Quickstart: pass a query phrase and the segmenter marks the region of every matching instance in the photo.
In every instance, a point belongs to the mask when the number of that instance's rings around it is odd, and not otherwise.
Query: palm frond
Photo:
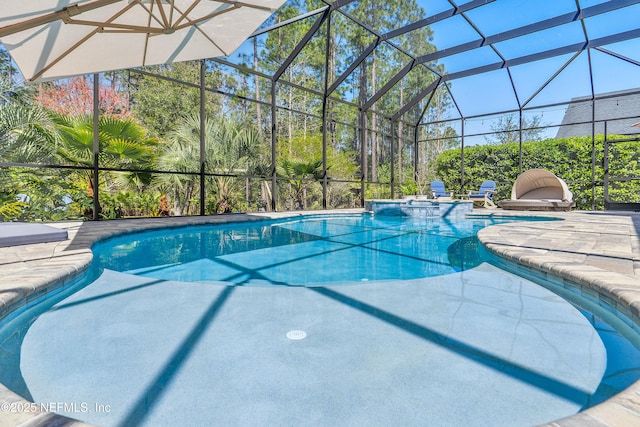
[[[23,210],[27,205],[26,203],[18,201],[10,202],[0,205],[0,217],[4,222],[13,218],[17,218],[21,216]]]
[[[14,104],[0,107],[0,158],[17,162],[39,162],[50,158],[54,150],[55,135],[52,131],[48,115],[42,109]]]

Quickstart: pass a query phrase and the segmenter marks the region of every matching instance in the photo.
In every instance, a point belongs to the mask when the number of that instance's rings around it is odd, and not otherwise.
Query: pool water
[[[636,347],[592,313],[579,309],[540,285],[499,268],[477,242],[475,233],[495,219],[445,221],[364,215],[180,228],[123,236],[95,245],[94,281],[69,296],[62,295],[36,318],[26,316],[3,332],[2,382],[35,402],[62,402],[58,412],[103,426],[248,425],[348,425],[529,426],[565,417],[603,400],[639,379],[640,355]]]
[[[192,282],[211,281],[237,285],[273,285],[308,286],[382,280],[407,280],[453,273],[479,265],[482,261],[479,244],[475,236],[478,230],[499,220],[493,219],[481,219],[464,221],[415,219],[389,216],[348,216],[277,222],[268,225],[188,227],[177,234],[175,229],[146,233],[133,240],[127,236],[111,240],[94,248],[99,267],[155,278]]]

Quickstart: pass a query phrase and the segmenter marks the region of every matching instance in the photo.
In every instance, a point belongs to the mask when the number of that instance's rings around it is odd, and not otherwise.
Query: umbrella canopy
[[[221,0],[26,0],[0,0],[0,41],[9,52],[24,76],[29,81],[48,80],[74,75],[228,55],[239,47],[285,0],[253,0],[243,1]]]

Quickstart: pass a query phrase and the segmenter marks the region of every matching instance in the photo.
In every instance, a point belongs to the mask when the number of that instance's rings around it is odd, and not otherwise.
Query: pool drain
[[[299,330],[292,330],[286,333],[286,337],[291,340],[301,340],[305,338],[306,338],[307,334],[305,331]]]

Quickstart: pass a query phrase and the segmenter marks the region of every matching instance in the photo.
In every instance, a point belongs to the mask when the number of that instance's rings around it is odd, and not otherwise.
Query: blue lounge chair
[[[469,192],[469,199],[474,201],[474,205],[480,205],[486,208],[495,208],[496,206],[492,200],[496,187],[496,183],[491,180],[485,180],[481,185],[478,191],[473,191]]]
[[[433,199],[444,198],[452,198],[453,194],[446,191],[444,183],[440,180],[433,180],[430,185],[432,192],[432,197]]]

